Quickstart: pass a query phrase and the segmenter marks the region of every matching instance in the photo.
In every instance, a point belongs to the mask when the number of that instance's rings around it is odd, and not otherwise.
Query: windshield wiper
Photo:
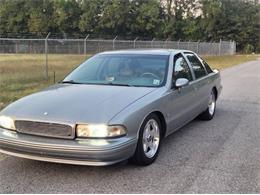
[[[81,84],[83,83],[76,82],[72,80],[68,80],[70,81],[62,81],[58,83],[69,84]]]
[[[114,83],[110,82],[108,83],[103,83],[106,85],[119,86],[123,86],[132,87],[136,87],[134,85],[126,84],[118,83]]]
[[[75,82],[74,80],[71,80],[67,81],[62,81],[58,83],[67,84],[84,84],[88,85],[86,84],[99,85],[104,85],[119,86],[123,86],[132,87],[136,87],[133,85],[128,84],[116,83],[109,82],[107,83],[83,83]]]

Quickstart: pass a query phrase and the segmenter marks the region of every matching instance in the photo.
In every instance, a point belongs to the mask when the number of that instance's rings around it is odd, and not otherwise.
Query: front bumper
[[[125,137],[113,139],[82,139],[70,140],[50,138],[43,137],[23,134],[8,130],[0,128],[0,152],[10,155],[29,159],[52,162],[70,164],[87,165],[100,166],[113,164],[127,159],[131,157],[134,154],[137,142],[137,139],[132,139]]]

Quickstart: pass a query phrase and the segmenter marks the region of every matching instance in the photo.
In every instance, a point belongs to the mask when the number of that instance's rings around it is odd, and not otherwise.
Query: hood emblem
[[[42,113],[46,116],[47,114],[48,116],[48,112],[47,112]]]

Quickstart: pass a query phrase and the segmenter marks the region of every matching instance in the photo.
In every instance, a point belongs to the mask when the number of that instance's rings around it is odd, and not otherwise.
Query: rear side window
[[[177,54],[174,58],[174,69],[173,78],[175,81],[180,78],[185,78],[189,80],[190,82],[192,79],[192,77],[190,69],[185,59],[181,54]]]
[[[206,75],[207,74],[201,62],[200,61],[194,54],[190,53],[185,53],[185,54],[191,65],[193,69],[196,79],[200,78]]]
[[[213,72],[211,68],[206,62],[206,60],[205,62],[202,58],[201,60],[204,66],[207,71],[207,73],[212,73]]]

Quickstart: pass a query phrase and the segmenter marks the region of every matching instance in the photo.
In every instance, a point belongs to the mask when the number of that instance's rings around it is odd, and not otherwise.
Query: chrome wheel
[[[159,147],[160,139],[160,130],[159,125],[156,120],[152,119],[150,119],[146,124],[143,133],[143,149],[145,156],[149,158],[153,158],[157,151]]]
[[[210,97],[208,108],[209,114],[212,115],[214,114],[216,105],[216,100],[214,92],[212,90]]]

